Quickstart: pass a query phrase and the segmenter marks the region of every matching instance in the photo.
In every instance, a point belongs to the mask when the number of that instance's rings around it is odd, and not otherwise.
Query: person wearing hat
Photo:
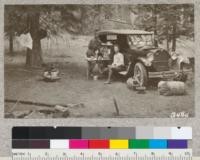
[[[95,31],[95,35],[93,39],[91,40],[90,41],[88,47],[88,49],[86,53],[87,66],[87,79],[90,79],[92,77],[94,68],[96,64],[95,58],[97,54],[99,51],[100,45],[101,47],[101,42],[98,37],[97,30]]]
[[[108,72],[109,70],[108,77],[108,78],[106,82],[105,83],[105,84],[109,84],[111,83],[111,79],[113,74],[113,72],[119,72],[123,70],[124,70],[124,56],[123,54],[119,52],[119,47],[116,43],[114,46],[114,55],[112,64],[108,66]]]

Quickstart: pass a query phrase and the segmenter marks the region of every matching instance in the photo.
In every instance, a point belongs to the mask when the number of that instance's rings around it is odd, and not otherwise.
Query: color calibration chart
[[[192,160],[192,155],[191,143],[192,141],[192,127],[14,127],[12,131],[12,159],[15,160]]]

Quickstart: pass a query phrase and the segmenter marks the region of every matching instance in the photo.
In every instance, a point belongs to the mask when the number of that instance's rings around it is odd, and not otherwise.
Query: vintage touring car
[[[125,65],[126,67],[124,71],[120,72],[120,74],[121,74],[128,77],[134,77],[138,81],[141,86],[146,86],[148,82],[148,80],[153,78],[162,79],[167,79],[172,78],[183,72],[183,71],[179,69],[177,70],[171,70],[170,65],[170,61],[171,57],[169,53],[164,49],[160,48],[154,46],[154,33],[140,30],[133,30],[123,29],[117,30],[102,30],[97,33],[99,38],[102,43],[106,43],[108,42],[112,44],[118,44],[120,49],[120,52],[124,54],[125,60]]]

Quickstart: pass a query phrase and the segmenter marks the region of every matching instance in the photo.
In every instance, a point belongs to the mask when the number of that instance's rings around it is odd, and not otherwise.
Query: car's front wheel
[[[134,67],[134,79],[137,80],[140,86],[146,86],[147,84],[148,78],[147,71],[145,67],[142,63],[138,62],[137,62]]]

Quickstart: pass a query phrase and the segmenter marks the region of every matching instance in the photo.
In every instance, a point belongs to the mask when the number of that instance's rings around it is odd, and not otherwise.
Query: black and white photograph
[[[56,4],[41,4],[31,5],[25,4],[4,6],[4,114],[5,118],[10,118],[15,119],[22,118],[26,119],[61,118],[190,118],[195,116],[195,109],[194,104],[195,90],[195,50],[194,17],[194,4],[185,4]]]

